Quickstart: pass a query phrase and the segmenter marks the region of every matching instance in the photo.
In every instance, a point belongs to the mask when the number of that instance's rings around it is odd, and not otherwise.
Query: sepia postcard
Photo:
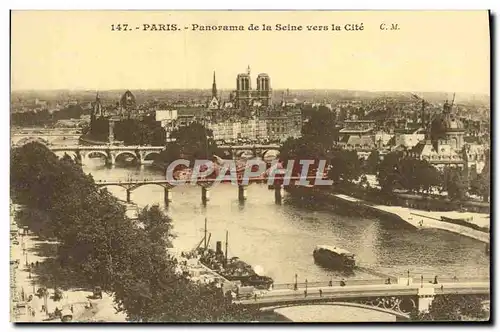
[[[82,322],[249,322],[355,322],[490,321],[490,181],[491,148],[490,97],[490,12],[484,11],[15,11],[11,11],[10,185],[10,318],[14,323]]]

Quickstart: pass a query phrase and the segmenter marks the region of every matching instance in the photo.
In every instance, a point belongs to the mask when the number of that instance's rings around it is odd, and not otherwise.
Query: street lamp
[[[407,286],[411,285],[410,284],[410,272],[408,269],[407,274],[408,277],[407,278]]]
[[[423,275],[421,275],[421,288],[423,288]]]
[[[297,280],[298,276],[296,273],[295,276],[294,290],[297,290],[298,288]]]

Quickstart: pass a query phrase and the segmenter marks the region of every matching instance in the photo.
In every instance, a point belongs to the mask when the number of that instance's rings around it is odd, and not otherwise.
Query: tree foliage
[[[406,156],[401,152],[391,152],[385,156],[384,160],[378,165],[378,170],[377,175],[378,181],[383,191],[387,192],[391,192],[395,189],[404,189],[413,192],[429,192],[432,188],[441,186],[442,180],[440,172],[426,160],[422,160]]]
[[[11,166],[11,192],[13,201],[26,207],[22,220],[30,220],[30,228],[34,231],[47,232],[59,240],[58,260],[62,268],[76,272],[90,285],[98,286],[114,294],[118,309],[126,312],[129,320],[138,321],[217,321],[221,320],[244,321],[254,316],[256,312],[231,304],[219,290],[210,285],[195,284],[176,272],[177,262],[167,254],[167,247],[171,247],[173,225],[171,219],[157,206],[147,207],[139,212],[138,223],[126,218],[125,207],[105,189],[99,189],[91,177],[84,174],[81,168],[68,159],[60,160],[44,146],[38,143],[31,143],[12,151]],[[40,223],[38,228],[33,226]]]
[[[490,190],[491,192],[490,185],[491,181],[490,172],[490,163],[489,152],[485,152],[486,160],[485,165],[482,170],[480,174],[479,174],[470,181],[470,192],[477,195],[482,197],[484,202],[488,202],[490,197]]]
[[[299,163],[300,160],[311,160],[315,162],[309,168],[309,175],[314,176],[316,175],[320,161],[325,161],[325,170],[329,163],[330,159],[330,152],[333,148],[338,137],[338,129],[336,125],[336,114],[326,107],[320,105],[319,109],[308,111],[308,120],[304,125],[302,129],[302,137],[298,138],[289,138],[281,145],[279,159],[286,165],[289,161],[294,161],[294,166],[293,175],[301,175],[302,166]],[[322,127],[322,131],[317,129]]]
[[[317,110],[312,112],[310,116],[309,121],[304,124],[302,130],[302,135],[307,141],[320,143],[325,147],[331,147],[338,139],[338,131],[336,119],[336,114],[326,107],[320,106]]]
[[[146,116],[142,120],[130,119],[123,120],[117,123],[114,130],[116,140],[123,141],[125,145],[145,145],[164,146],[166,142],[166,132],[159,122],[155,120],[154,116]]]
[[[423,321],[457,321],[480,320],[484,320],[488,319],[489,313],[484,308],[479,297],[471,296],[464,296],[451,294],[449,295],[436,295],[430,306],[428,311],[422,312],[415,311],[411,313],[410,317],[412,320]]]
[[[361,175],[361,163],[357,155],[356,151],[349,151],[341,149],[335,149],[330,152],[330,169],[328,175],[329,179],[333,180],[335,184],[351,182],[354,180],[358,180]]]
[[[467,196],[468,186],[469,188],[467,176],[464,175],[462,170],[458,168],[452,167],[447,167],[444,171],[444,190],[448,192],[448,197],[453,201],[462,201],[466,199]]]
[[[190,125],[173,130],[170,137],[176,141],[167,143],[166,150],[161,152],[159,160],[167,164],[178,159],[186,159],[192,162],[198,159],[211,160],[214,154],[222,156],[222,152],[218,148],[213,137],[213,131],[206,128],[203,124],[196,122],[190,123]]]
[[[365,163],[364,168],[365,173],[370,174],[376,174],[378,167],[380,163],[380,154],[378,150],[373,150],[368,157]]]

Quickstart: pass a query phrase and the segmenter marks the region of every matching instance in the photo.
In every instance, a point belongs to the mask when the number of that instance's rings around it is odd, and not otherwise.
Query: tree
[[[469,186],[468,185],[468,181],[466,176],[464,176],[462,169],[449,167],[444,170],[444,180],[445,178],[444,188],[447,192],[450,199],[454,201],[461,201],[466,199],[467,190]]]
[[[196,284],[177,272],[177,260],[167,255],[166,248],[171,246],[172,232],[172,221],[158,206],[146,207],[138,215],[143,228],[126,217],[124,206],[105,189],[98,189],[91,176],[87,176],[71,159],[60,160],[42,144],[32,143],[12,151],[11,190],[13,201],[27,206],[26,218],[34,217],[31,223],[39,223],[41,227],[31,229],[39,232],[47,226],[59,241],[57,257],[61,268],[75,273],[85,282],[90,285],[99,285],[106,291],[112,292],[118,308],[126,312],[130,321],[251,321],[258,311],[232,304],[219,289],[213,286]]]
[[[308,122],[303,125],[302,132],[303,137],[307,141],[321,143],[324,147],[329,148],[338,140],[338,129],[336,125],[336,114],[326,107],[321,106],[314,112],[312,112]]]
[[[326,160],[326,155],[322,145],[317,142],[311,142],[304,138],[290,138],[285,141],[280,149],[279,159],[286,165],[289,162],[293,161],[294,163],[293,175],[297,176],[301,174],[302,167],[299,162],[302,160],[313,160],[315,163],[309,166],[309,174],[314,175],[320,160]]]
[[[393,192],[393,190],[402,187],[403,177],[400,166],[404,155],[400,152],[395,151],[390,153],[386,155],[379,165],[377,169],[377,179],[383,191],[389,193]]]
[[[173,130],[170,137],[176,140],[173,142],[167,143],[166,152],[162,153],[159,160],[167,164],[178,159],[186,159],[192,161],[199,159],[206,159],[211,160],[214,154],[221,154],[213,138],[213,134],[212,130],[206,128],[201,123],[194,122],[187,126]]]
[[[420,161],[419,167],[417,169],[417,175],[416,175],[419,188],[422,191],[426,191],[430,194],[431,189],[442,185],[442,177],[439,171],[433,166],[426,161]]]
[[[368,157],[365,164],[365,173],[370,174],[376,174],[378,166],[379,166],[380,162],[380,154],[378,150],[373,150]]]
[[[479,297],[473,296],[464,296],[453,294],[448,295],[436,295],[430,306],[428,311],[421,313],[416,310],[410,314],[411,320],[430,321],[456,321],[479,320],[484,320],[488,319],[489,313],[484,308]]]
[[[331,157],[330,162],[331,167],[327,176],[336,183],[346,183],[350,182],[354,180],[358,180],[361,175],[361,163],[357,155],[356,151],[349,151],[341,149],[335,149],[330,153]]]
[[[485,152],[486,158],[485,166],[483,168],[480,174],[479,174],[474,178],[471,179],[470,184],[470,192],[476,195],[481,196],[484,202],[488,202],[490,197],[490,185],[491,181],[490,174],[490,164],[489,151]]]

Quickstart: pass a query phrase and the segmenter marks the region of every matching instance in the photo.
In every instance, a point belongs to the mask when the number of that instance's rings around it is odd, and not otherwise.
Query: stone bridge
[[[60,157],[67,155],[69,156],[77,162],[84,165],[87,159],[93,156],[99,156],[103,157],[107,165],[114,165],[118,157],[125,156],[133,158],[137,163],[141,165],[146,163],[146,161],[153,161],[155,156],[159,156],[160,152],[166,149],[162,146],[123,146],[103,145],[95,146],[78,145],[74,146],[49,146],[50,150]]]
[[[258,157],[264,159],[269,156],[271,152],[275,155],[279,154],[280,145],[276,144],[255,144],[251,145],[222,145],[218,147],[226,153],[224,157],[233,159],[237,159],[242,157],[245,155],[249,157]]]
[[[76,140],[80,138],[82,134],[74,132],[56,132],[34,133],[24,132],[11,134],[11,146],[21,146],[31,142],[38,142],[47,146],[51,146],[55,141],[59,142],[69,140]]]

